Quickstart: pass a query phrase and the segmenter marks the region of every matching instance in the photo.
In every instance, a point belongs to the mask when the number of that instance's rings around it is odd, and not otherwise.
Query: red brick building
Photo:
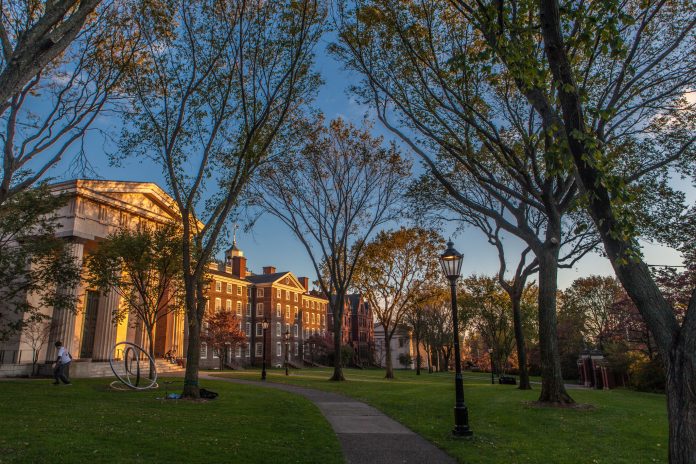
[[[261,365],[263,357],[263,320],[268,321],[265,351],[267,366],[280,366],[284,365],[286,345],[284,335],[289,332],[287,357],[291,364],[302,365],[303,342],[313,335],[326,333],[327,299],[309,289],[309,278],[297,277],[289,271],[279,272],[272,266],[265,266],[261,274],[254,274],[248,271],[246,259],[234,242],[232,247],[225,253],[225,263],[212,263],[209,271],[210,285],[208,305],[208,311],[233,310],[240,320],[241,327],[247,336],[246,347],[238,347],[228,355],[226,362],[229,366]],[[201,356],[201,367],[216,368],[219,364],[218,354],[202,347]]]
[[[343,319],[341,339],[343,345],[351,346],[355,353],[353,362],[358,365],[369,364],[373,363],[374,343],[374,330],[373,315],[369,303],[359,294],[352,294],[346,296],[344,303]],[[329,311],[327,329],[333,333],[333,315]]]

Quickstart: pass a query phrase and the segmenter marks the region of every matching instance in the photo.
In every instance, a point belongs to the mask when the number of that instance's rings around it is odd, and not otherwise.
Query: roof
[[[285,275],[289,274],[289,270],[284,272],[280,272],[269,274],[259,274],[246,277],[246,280],[252,283],[257,284],[261,284],[272,283],[278,280]]]

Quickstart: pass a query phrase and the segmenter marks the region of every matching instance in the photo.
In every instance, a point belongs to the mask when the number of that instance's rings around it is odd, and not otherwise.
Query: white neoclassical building
[[[57,212],[61,227],[56,234],[69,242],[74,259],[82,265],[85,257],[98,246],[99,242],[121,227],[134,228],[140,225],[161,224],[178,220],[177,209],[172,198],[154,183],[89,180],[78,179],[51,185],[53,192],[68,194],[69,202]],[[137,322],[128,317],[117,324],[113,324],[111,315],[121,302],[115,290],[105,295],[83,283],[76,289],[78,300],[77,312],[54,310],[50,308],[41,308],[51,319],[50,335],[47,343],[39,354],[39,361],[53,361],[56,354],[54,342],[61,339],[76,361],[103,361],[108,359],[115,342],[130,341],[142,345],[145,335]],[[155,338],[155,353],[163,353],[172,350],[183,356],[185,324],[182,314],[170,314],[157,324]],[[0,345],[0,351],[18,353],[31,352],[32,348],[21,334]],[[30,294],[27,298],[37,298]]]

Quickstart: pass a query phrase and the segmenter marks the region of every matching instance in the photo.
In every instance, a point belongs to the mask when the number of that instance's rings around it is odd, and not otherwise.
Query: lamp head
[[[453,281],[459,278],[463,261],[463,255],[453,248],[453,242],[447,242],[447,248],[444,253],[439,257],[443,272],[447,278]]]

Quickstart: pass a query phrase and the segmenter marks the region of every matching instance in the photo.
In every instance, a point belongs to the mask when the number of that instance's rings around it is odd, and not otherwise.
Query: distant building
[[[409,330],[402,326],[398,326],[391,340],[391,349],[392,367],[396,369],[402,368],[415,369],[416,355],[415,342]],[[387,357],[387,350],[385,336],[383,326],[376,322],[374,326],[375,348],[375,361],[379,367],[386,367]],[[410,356],[411,361],[406,367],[401,363],[399,359],[402,354]],[[424,356],[422,350],[420,355]]]
[[[355,353],[353,361],[357,365],[373,364],[374,360],[374,350],[375,344],[373,314],[369,303],[359,294],[351,294],[346,296],[344,303],[343,320],[341,338],[342,344],[352,347]],[[327,327],[330,332],[333,332],[333,316],[329,307],[329,312],[328,317],[329,321]]]

